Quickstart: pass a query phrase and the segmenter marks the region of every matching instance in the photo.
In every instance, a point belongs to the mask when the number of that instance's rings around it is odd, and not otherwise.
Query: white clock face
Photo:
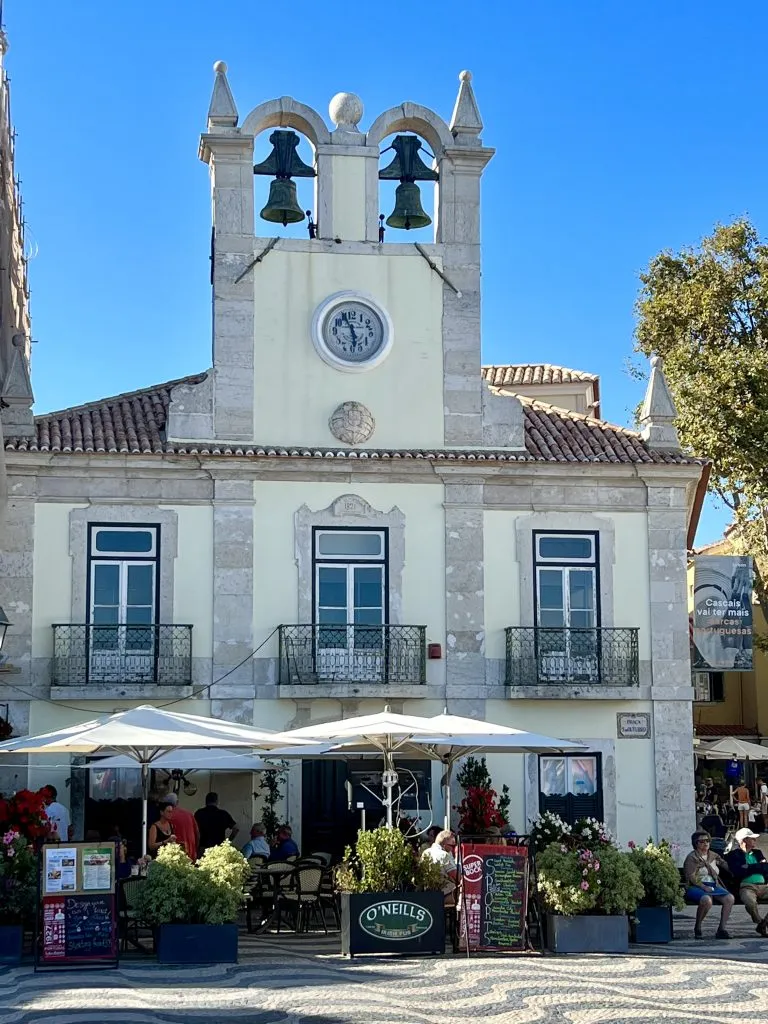
[[[393,328],[391,319],[386,311],[373,297],[360,292],[346,291],[329,296],[315,310],[312,325],[312,339],[318,354],[329,365],[344,372],[365,372],[377,366],[387,357],[393,342]]]
[[[380,317],[370,306],[359,301],[343,301],[329,310],[325,317],[323,327],[323,339],[329,351],[338,358],[351,363],[364,362],[374,357],[380,349],[384,340],[384,326]]]

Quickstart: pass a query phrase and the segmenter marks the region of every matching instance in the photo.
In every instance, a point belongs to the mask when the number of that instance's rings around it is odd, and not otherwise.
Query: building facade
[[[480,178],[491,159],[470,77],[463,72],[451,121],[410,101],[385,111],[362,130],[363,103],[350,93],[331,101],[332,128],[317,112],[289,97],[261,103],[241,119],[220,62],[199,155],[209,168],[212,199],[213,366],[196,376],[35,418],[33,433],[15,432],[5,440],[10,494],[0,570],[0,601],[14,622],[6,643],[19,674],[0,693],[18,733],[39,732],[147,701],[278,730],[390,707],[416,714],[451,712],[581,741],[587,748],[580,758],[490,757],[493,783],[511,787],[511,822],[520,829],[542,809],[601,815],[623,840],[658,835],[682,842],[694,824],[691,679],[687,629],[686,558],[701,504],[704,467],[681,453],[661,364],[653,366],[640,434],[600,421],[597,378],[552,366],[481,367]],[[380,233],[381,178],[392,139],[418,137],[433,154],[434,204],[434,240],[414,243],[407,231]],[[290,768],[284,811],[306,848],[331,840],[353,824],[343,784],[352,766],[307,761]],[[296,132],[311,147],[314,194],[310,237],[301,238],[256,218],[259,204],[272,214],[285,183],[266,197],[267,179],[253,175],[254,147],[267,133],[284,168]],[[97,775],[39,758],[5,770],[5,788],[54,781],[69,797],[77,826],[84,829]],[[209,779],[244,827],[254,813],[251,777]],[[440,816],[440,772],[419,764],[421,814]],[[398,144],[398,203],[414,186],[407,142]]]

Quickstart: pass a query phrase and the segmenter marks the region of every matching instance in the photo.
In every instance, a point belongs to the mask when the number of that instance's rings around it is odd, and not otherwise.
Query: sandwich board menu
[[[117,914],[115,890],[115,845],[110,843],[72,843],[44,845],[40,854],[40,903],[39,940],[36,944],[36,967],[113,966],[117,961]]]
[[[503,846],[471,843],[461,845],[462,886],[460,934],[460,947],[485,951],[524,950],[526,942],[525,926],[526,922],[528,890],[528,849],[520,846]]]

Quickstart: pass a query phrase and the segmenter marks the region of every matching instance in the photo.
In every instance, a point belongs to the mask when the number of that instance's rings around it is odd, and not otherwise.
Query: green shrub
[[[537,859],[538,886],[545,908],[551,912],[568,916],[583,914],[624,914],[636,908],[641,900],[644,892],[639,871],[628,855],[611,846],[605,846],[595,850],[584,848],[573,848],[561,843],[551,843]]]
[[[160,848],[156,861],[150,863],[146,881],[140,886],[137,901],[137,911],[141,920],[152,927],[170,923],[203,924],[222,924],[234,922],[244,901],[243,886],[250,872],[247,861],[227,840],[219,846],[208,849],[196,866],[177,843]]]
[[[644,889],[644,898],[638,905],[652,907],[671,907],[678,910],[684,907],[683,890],[678,869],[673,858],[672,850],[668,842],[663,840],[657,845],[650,838],[644,847],[637,847],[630,843],[629,858],[639,871]]]
[[[441,866],[426,858],[419,858],[399,830],[381,827],[374,830],[359,832],[354,855],[350,847],[346,849],[343,862],[336,871],[336,884],[340,891],[354,893],[441,890],[443,882]]]

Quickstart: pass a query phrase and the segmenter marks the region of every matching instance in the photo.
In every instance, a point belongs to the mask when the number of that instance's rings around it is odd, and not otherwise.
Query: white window
[[[540,677],[550,680],[554,679],[590,681],[598,676],[598,573],[597,538],[595,534],[542,533],[534,533],[535,596],[537,633],[536,644]]]
[[[158,555],[159,540],[157,527],[128,528],[91,524],[89,530],[89,624],[88,628],[89,672],[91,679],[108,681],[115,678],[117,667],[138,679],[153,674],[156,639]]]
[[[385,643],[383,627],[387,621],[386,582],[386,535],[384,531],[364,530],[315,530],[314,620],[316,627],[316,657],[318,674],[327,678],[361,679],[377,678],[381,671],[381,656]]]

